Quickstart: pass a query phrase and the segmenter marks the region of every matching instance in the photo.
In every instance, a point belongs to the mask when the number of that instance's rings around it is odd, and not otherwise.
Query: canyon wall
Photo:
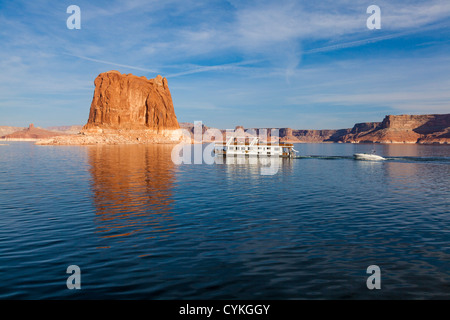
[[[356,125],[349,134],[345,135],[336,141],[355,143],[406,143],[439,144],[450,144],[450,114],[436,114],[434,115],[387,115],[381,123],[373,123],[364,130],[355,130]]]
[[[341,143],[408,143],[431,144],[450,144],[450,114],[436,114],[434,115],[387,115],[382,122],[375,122],[357,123],[351,128],[344,129],[316,130],[303,130],[288,128],[276,128],[279,132],[280,141],[284,142],[311,143],[336,142]],[[257,135],[266,129],[269,136],[272,128],[250,128],[245,130],[248,132],[252,132]],[[193,133],[193,124],[184,123],[183,126]],[[205,132],[208,127],[204,126],[202,131]],[[237,126],[235,130],[244,128],[241,126]],[[224,135],[226,130],[221,130]],[[209,141],[209,139],[204,139],[204,141]]]

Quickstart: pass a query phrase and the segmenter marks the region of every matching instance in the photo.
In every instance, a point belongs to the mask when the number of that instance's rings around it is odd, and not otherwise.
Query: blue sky
[[[248,127],[288,127],[300,129],[330,129],[351,127],[356,122],[381,121],[386,114],[450,113],[450,0],[414,1],[379,0],[361,1],[235,1],[203,0],[59,1],[0,1],[0,125],[25,126],[32,122],[39,126],[86,124],[94,89],[94,79],[99,73],[112,70],[154,78],[157,74],[167,77],[179,122],[203,121],[206,125],[226,129],[241,125]],[[373,4],[381,7],[381,30],[370,30],[366,27],[367,7]],[[70,30],[66,27],[67,7],[73,4],[81,8],[81,30]]]

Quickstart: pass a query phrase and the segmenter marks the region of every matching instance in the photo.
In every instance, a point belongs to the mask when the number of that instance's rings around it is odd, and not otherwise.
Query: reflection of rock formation
[[[420,151],[424,149],[415,144],[393,145],[386,144],[383,148],[383,156],[388,157],[415,157],[426,156],[426,154],[421,154]]]
[[[422,174],[420,168],[424,168],[424,165],[419,163],[402,163],[388,162],[384,164],[386,172],[390,178],[390,187],[395,187],[407,190],[415,187],[410,183],[413,181],[422,180]],[[395,191],[399,193],[399,190]]]
[[[423,162],[428,158],[438,156],[436,151],[431,151],[433,147],[431,146],[423,146],[416,144],[411,144],[393,145],[387,144],[383,146],[382,153],[386,158],[395,157],[399,159],[395,161],[388,161],[383,164],[393,184],[405,190],[410,190],[418,187],[417,182],[421,183],[426,181],[436,173],[434,173],[435,167],[432,162]],[[444,150],[447,148],[441,149],[438,150]]]
[[[167,145],[123,145],[121,146],[101,146],[89,148],[89,160],[91,167],[92,183],[94,202],[99,223],[99,230],[104,238],[119,237],[143,232],[147,233],[166,232],[170,229],[170,215],[172,203],[172,186],[174,178],[173,174],[174,166],[171,160],[171,153],[172,147]]]

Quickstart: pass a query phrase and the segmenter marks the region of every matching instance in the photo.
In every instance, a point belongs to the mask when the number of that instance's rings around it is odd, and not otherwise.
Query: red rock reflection
[[[93,199],[98,219],[98,232],[102,233],[102,238],[113,238],[130,236],[137,233],[144,234],[151,238],[157,233],[167,233],[171,231],[171,226],[172,188],[174,180],[174,166],[170,157],[173,146],[167,145],[130,145],[112,146],[105,145],[89,147],[89,155],[90,171],[92,178]]]

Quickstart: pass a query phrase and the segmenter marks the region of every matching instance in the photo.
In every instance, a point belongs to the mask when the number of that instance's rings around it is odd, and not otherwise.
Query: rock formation
[[[7,126],[0,126],[0,137],[2,137],[12,133],[26,129],[25,127],[21,127]]]
[[[280,128],[280,135],[281,141],[290,142],[316,143],[325,142],[335,142],[344,135],[349,133],[351,129],[327,130],[296,130],[289,128]]]
[[[450,114],[438,114],[434,115],[387,115],[381,123],[372,123],[363,130],[356,130],[355,126],[362,126],[357,123],[350,133],[342,137],[339,141],[357,143],[365,142],[380,143],[429,143],[450,144]]]
[[[116,71],[101,73],[95,80],[95,89],[87,123],[78,135],[76,135],[39,142],[39,144],[56,144],[60,145],[75,144],[135,144],[158,143],[175,143],[180,141],[181,137],[180,127],[176,117],[170,91],[168,87],[167,79],[159,75],[154,80],[129,74],[122,74]]]
[[[28,128],[22,129],[24,130],[14,132],[1,137],[2,139],[15,140],[24,140],[45,139],[65,135],[65,133],[51,131],[35,127],[34,124],[30,124]]]
[[[154,79],[147,80],[145,77],[140,77],[130,74],[122,74],[117,71],[110,71],[100,74],[95,80],[95,91],[90,110],[89,119],[87,123],[83,128],[84,132],[101,130],[104,129],[109,130],[130,129],[135,130],[152,129],[157,131],[179,129],[179,125],[175,113],[170,91],[168,87],[167,80],[159,75]]]
[[[284,142],[311,143],[336,142],[343,143],[409,143],[432,144],[450,144],[450,114],[439,114],[437,115],[389,115],[381,122],[376,122],[356,123],[353,128],[332,130],[300,130],[289,128],[278,128],[280,141]],[[236,126],[234,131],[243,130],[254,135],[270,136],[272,128],[253,128],[245,129],[241,126]],[[194,130],[194,125],[190,123],[182,123],[181,127],[189,131],[193,136]],[[212,141],[207,136],[203,136],[203,142],[207,142]],[[210,128],[203,125],[203,133]],[[220,130],[225,138],[226,131]],[[264,134],[262,130],[267,130]]]

